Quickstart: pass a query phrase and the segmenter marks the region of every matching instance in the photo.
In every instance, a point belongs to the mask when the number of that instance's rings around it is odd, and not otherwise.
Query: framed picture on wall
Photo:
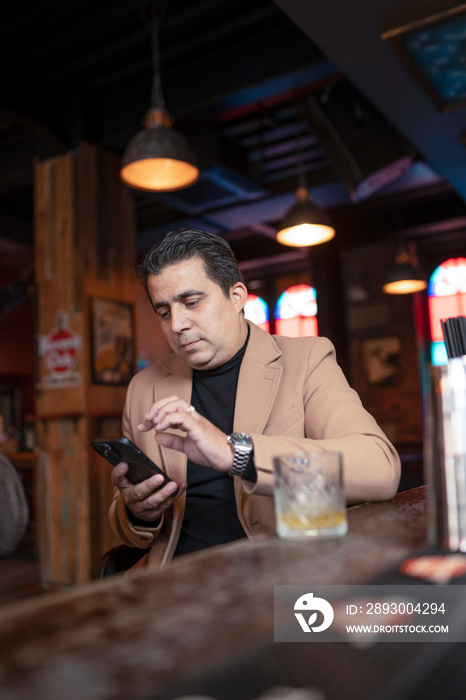
[[[134,314],[132,304],[111,300],[91,299],[91,311],[90,315],[91,327],[91,356],[92,382],[96,384],[117,385],[126,385],[134,374]]]
[[[401,365],[401,340],[397,337],[386,337],[364,341],[363,346],[363,351],[366,374],[369,384],[382,385],[393,385],[402,370]]]

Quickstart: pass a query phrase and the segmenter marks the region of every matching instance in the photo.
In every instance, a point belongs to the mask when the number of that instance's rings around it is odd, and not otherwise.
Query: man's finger
[[[119,462],[113,469],[111,473],[111,480],[113,484],[119,488],[127,488],[133,484],[129,480],[125,475],[128,470],[128,464],[124,462]]]
[[[142,423],[137,426],[138,430],[142,432],[146,432],[154,428],[154,423],[150,420],[144,420]]]
[[[181,436],[170,433],[161,432],[154,435],[154,440],[160,445],[172,449],[184,452],[185,438]]]

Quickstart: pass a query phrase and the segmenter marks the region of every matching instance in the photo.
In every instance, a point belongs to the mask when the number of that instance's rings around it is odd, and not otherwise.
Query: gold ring
[[[192,405],[190,405],[186,411],[188,413],[192,415],[196,410],[194,406]]]

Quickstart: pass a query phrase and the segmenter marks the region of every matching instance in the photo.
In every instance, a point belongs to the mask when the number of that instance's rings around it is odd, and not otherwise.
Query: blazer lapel
[[[184,400],[189,404],[191,400],[192,384],[192,369],[176,356],[170,356],[164,368],[168,375],[154,386],[154,401],[170,396],[175,395]],[[165,470],[168,476],[178,483],[182,481],[186,480],[187,464],[187,458],[184,453],[161,446],[160,449]]]
[[[251,330],[248,345],[241,366],[238,383],[235,409],[234,430],[239,431],[261,433],[266,425],[274,405],[282,374],[283,368],[277,361],[281,356],[281,352],[272,337],[253,324],[249,324]]]

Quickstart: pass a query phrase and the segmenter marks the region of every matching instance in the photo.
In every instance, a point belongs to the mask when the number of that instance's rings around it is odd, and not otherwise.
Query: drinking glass
[[[334,538],[345,536],[347,530],[346,508],[343,481],[342,453],[315,451],[275,456],[274,460],[275,482],[275,509],[278,535],[283,539]]]

